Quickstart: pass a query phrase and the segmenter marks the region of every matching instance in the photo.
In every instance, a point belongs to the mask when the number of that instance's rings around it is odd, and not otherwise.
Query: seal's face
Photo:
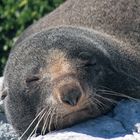
[[[62,28],[49,31],[38,34],[32,37],[28,40],[22,43],[12,51],[5,71],[5,78],[8,86],[9,92],[8,96],[6,100],[6,109],[7,115],[14,127],[22,133],[25,132],[24,135],[29,131],[28,135],[33,133],[39,130],[41,134],[45,134],[48,131],[64,128],[87,119],[92,117],[96,117],[111,108],[112,102],[106,97],[104,98],[100,95],[97,92],[99,88],[111,86],[108,79],[113,72],[110,67],[108,59],[105,53],[105,50],[98,46],[102,45],[97,41],[88,36],[89,33],[84,33],[87,32],[78,29],[68,28]],[[27,129],[28,125],[30,127]]]
[[[63,128],[71,125],[91,117],[94,117],[100,114],[100,111],[97,109],[98,107],[94,105],[96,101],[94,101],[97,85],[101,86],[101,82],[103,81],[104,75],[104,70],[102,65],[92,53],[88,51],[79,51],[74,55],[76,50],[72,49],[72,51],[66,51],[55,49],[50,49],[47,56],[46,63],[43,68],[42,66],[38,72],[38,76],[34,77],[27,78],[26,82],[28,87],[32,88],[32,86],[29,86],[30,84],[35,85],[40,87],[40,91],[36,94],[41,94],[40,105],[41,109],[39,108],[37,113],[44,108],[46,108],[46,114],[43,118],[42,124],[40,124],[40,129],[46,125],[46,129],[50,131],[50,130]],[[29,91],[31,90],[33,89],[29,89]]]

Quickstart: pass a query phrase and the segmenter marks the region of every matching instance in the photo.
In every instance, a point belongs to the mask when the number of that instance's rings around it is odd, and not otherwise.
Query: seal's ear
[[[0,100],[4,100],[7,95],[7,89],[3,89],[5,90],[1,90],[0,93]]]
[[[0,100],[4,100],[7,95],[7,90],[9,89],[5,88],[4,89],[3,83],[3,79],[1,77],[0,82]]]

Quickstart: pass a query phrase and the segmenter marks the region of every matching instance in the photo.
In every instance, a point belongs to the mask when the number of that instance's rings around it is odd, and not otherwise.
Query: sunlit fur
[[[2,99],[5,98],[4,102],[6,115],[8,120],[13,126],[19,135],[21,139],[25,140],[35,134],[36,135],[40,134],[44,135],[50,131],[56,130],[68,127],[75,124],[88,119],[93,118],[108,112],[120,100],[124,98],[132,99],[136,100],[140,98],[140,44],[140,28],[139,24],[140,2],[139,0],[67,0],[65,3],[54,11],[26,29],[16,42],[11,52],[6,66],[4,72],[4,80],[2,92]],[[62,100],[62,98],[67,91],[74,88],[79,92],[77,102],[73,105]],[[80,57],[82,53],[84,56]]]

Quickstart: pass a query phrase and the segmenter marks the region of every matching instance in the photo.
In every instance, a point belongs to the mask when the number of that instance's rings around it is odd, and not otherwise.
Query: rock
[[[2,120],[0,123],[0,140],[17,140],[17,136],[10,124],[6,123],[5,124]]]

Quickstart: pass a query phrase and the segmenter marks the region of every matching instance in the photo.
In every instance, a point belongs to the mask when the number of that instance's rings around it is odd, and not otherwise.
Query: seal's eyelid
[[[97,61],[93,62],[92,61],[87,63],[86,62],[85,67],[89,67],[96,66],[97,63],[95,62]]]
[[[92,55],[90,52],[81,52],[80,51],[79,56],[80,59],[86,61],[84,60],[88,60],[91,59]]]
[[[81,61],[81,63],[83,66],[84,67],[88,67],[95,66],[97,64],[96,59],[97,58],[93,58],[91,53],[89,52],[81,52],[80,54],[79,52],[79,57]]]
[[[38,75],[34,75],[32,76],[31,76],[26,79],[26,83],[36,82],[36,81],[40,80],[40,77]]]

